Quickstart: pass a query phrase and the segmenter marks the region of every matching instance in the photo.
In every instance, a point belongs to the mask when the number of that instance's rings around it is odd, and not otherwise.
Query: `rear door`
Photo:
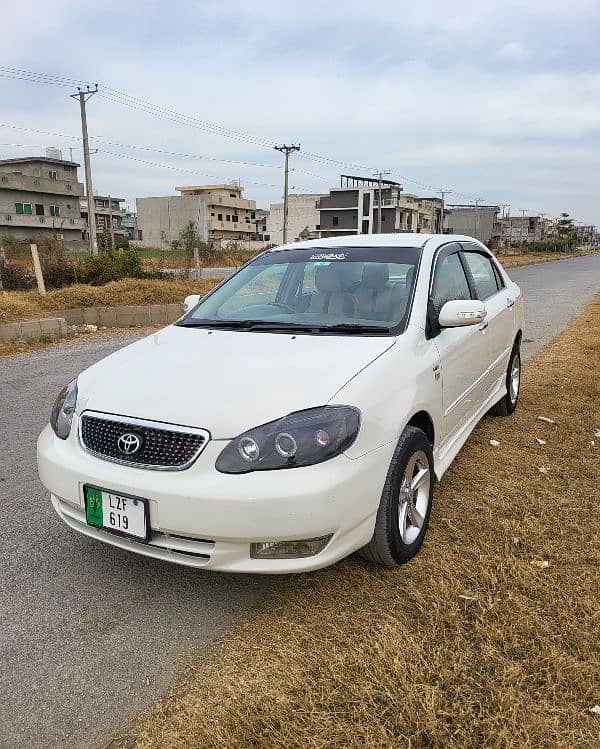
[[[488,394],[499,386],[505,377],[514,336],[513,323],[514,317],[512,307],[515,298],[507,293],[502,276],[496,268],[493,258],[476,245],[465,243],[463,256],[471,285],[477,298],[484,302],[487,312],[485,334],[489,349],[489,369],[486,379],[486,390]]]
[[[485,379],[489,364],[489,349],[485,332],[479,325],[451,328],[442,328],[433,339],[440,355],[443,396],[443,439],[452,434],[466,422],[483,401],[485,396]],[[455,299],[472,299],[473,295],[461,257],[462,247],[457,243],[452,243],[441,249],[435,262],[430,295],[431,301],[437,314],[445,302]]]

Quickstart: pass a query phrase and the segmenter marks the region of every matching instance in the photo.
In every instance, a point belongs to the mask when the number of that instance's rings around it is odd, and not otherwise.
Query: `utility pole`
[[[521,250],[523,247],[523,238],[524,226],[526,209],[521,209],[522,214],[520,230],[520,240]]]
[[[288,186],[289,164],[289,154],[293,152],[300,151],[300,145],[284,145],[276,146],[274,148],[284,154],[285,158],[284,179],[284,196],[283,219],[283,244],[287,243],[288,210]]]
[[[381,170],[375,173],[376,178],[377,176],[378,182],[378,212],[377,233],[382,233],[382,178],[392,173],[388,170]]]
[[[109,194],[108,198],[109,218],[110,229],[111,245],[111,250],[114,251],[115,247],[115,239],[113,223],[112,202],[111,196]]]
[[[447,190],[440,190],[441,198],[440,226],[440,234],[444,234],[445,207],[445,196],[451,194],[451,191]]]
[[[480,240],[479,231],[480,220],[478,219],[480,218],[479,213],[479,200],[478,198],[475,202],[475,238]]]
[[[85,170],[86,188],[88,211],[88,224],[89,234],[90,252],[93,256],[98,254],[98,250],[94,204],[88,135],[86,111],[86,101],[98,91],[97,83],[93,89],[88,86],[84,89],[78,88],[78,93],[69,95],[75,99],[79,99],[80,107]]]

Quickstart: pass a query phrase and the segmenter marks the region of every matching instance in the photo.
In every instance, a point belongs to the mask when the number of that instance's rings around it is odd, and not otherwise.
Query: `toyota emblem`
[[[119,436],[117,444],[118,448],[121,453],[127,455],[132,455],[138,452],[142,445],[142,441],[141,437],[133,433],[126,433]]]

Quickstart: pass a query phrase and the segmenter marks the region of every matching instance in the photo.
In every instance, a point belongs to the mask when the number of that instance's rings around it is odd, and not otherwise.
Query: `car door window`
[[[439,313],[443,305],[448,301],[456,299],[471,299],[471,295],[467,279],[458,253],[456,252],[446,256],[437,264],[434,276],[432,292],[432,299],[436,312]]]
[[[484,254],[467,250],[464,254],[465,261],[473,279],[478,298],[483,301],[494,295],[499,289],[496,275],[491,260]]]

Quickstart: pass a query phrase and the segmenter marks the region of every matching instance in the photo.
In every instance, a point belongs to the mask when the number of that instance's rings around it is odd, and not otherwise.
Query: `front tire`
[[[516,409],[520,392],[521,374],[521,361],[519,344],[517,343],[512,350],[506,374],[506,385],[507,393],[501,400],[492,407],[490,414],[497,416],[510,416]]]
[[[407,562],[414,557],[421,547],[427,529],[432,506],[434,483],[434,465],[432,449],[428,439],[422,430],[409,426],[404,430],[394,453],[383,490],[372,539],[360,552],[361,556],[369,561],[383,566],[394,567]]]

